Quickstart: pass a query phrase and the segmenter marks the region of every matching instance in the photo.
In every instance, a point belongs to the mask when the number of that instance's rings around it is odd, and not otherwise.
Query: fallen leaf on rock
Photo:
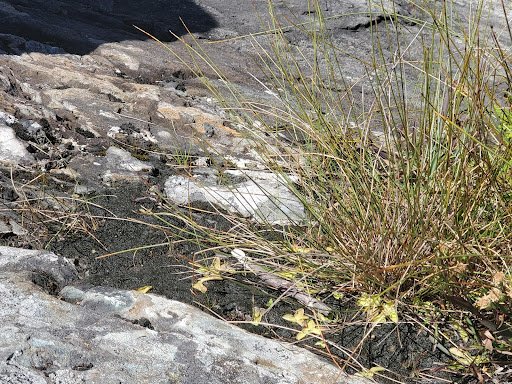
[[[153,287],[154,286],[147,285],[145,286],[144,286],[134,289],[137,291],[142,293],[146,293],[150,291]]]

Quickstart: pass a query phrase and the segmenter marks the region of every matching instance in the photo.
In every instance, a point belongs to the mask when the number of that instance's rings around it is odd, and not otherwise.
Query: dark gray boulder
[[[61,48],[69,53],[82,55],[91,52],[102,43],[130,40],[144,40],[148,37],[136,30],[134,24],[165,41],[175,40],[168,30],[178,35],[186,33],[185,23],[191,32],[205,32],[217,25],[213,17],[200,6],[190,0],[171,1],[167,0],[131,0],[117,1],[89,0],[85,1],[77,0],[60,1],[56,0],[12,0],[0,2],[0,34],[0,49],[7,53],[18,54],[24,52],[62,53]],[[21,37],[29,41],[22,44],[14,36]]]

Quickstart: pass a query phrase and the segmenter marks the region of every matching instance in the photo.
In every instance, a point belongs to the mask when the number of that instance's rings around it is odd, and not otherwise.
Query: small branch
[[[316,310],[325,315],[332,311],[330,307],[325,304],[321,301],[313,297],[309,294],[300,289],[292,282],[280,277],[273,273],[266,270],[251,260],[251,258],[247,257],[243,251],[239,249],[236,249],[231,252],[232,256],[236,258],[245,269],[251,272],[256,276],[267,286],[273,289],[286,291],[289,297],[293,298],[308,308]]]

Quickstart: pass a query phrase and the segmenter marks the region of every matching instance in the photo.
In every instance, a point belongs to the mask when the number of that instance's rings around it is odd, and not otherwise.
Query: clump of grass
[[[461,366],[481,377],[492,371],[481,367],[508,358],[512,344],[511,334],[512,274],[510,270],[512,251],[512,88],[511,52],[507,49],[512,35],[509,27],[500,36],[496,31],[480,29],[485,7],[483,2],[469,13],[467,25],[458,24],[448,2],[437,5],[411,4],[423,18],[413,21],[423,26],[416,36],[408,35],[399,15],[388,11],[385,21],[372,26],[373,53],[371,58],[360,59],[367,75],[361,82],[372,89],[371,99],[362,100],[343,77],[340,54],[329,35],[319,2],[311,0],[309,4],[315,19],[310,30],[306,23],[295,26],[312,40],[313,58],[288,42],[270,1],[272,35],[265,47],[260,39],[253,39],[268,92],[275,95],[275,103],[269,105],[242,97],[234,87],[222,93],[209,83],[217,98],[247,130],[267,168],[283,175],[308,212],[309,223],[278,228],[256,226],[243,219],[225,216],[234,226],[226,232],[201,226],[192,215],[182,216],[205,249],[242,250],[261,266],[294,282],[307,292],[320,298],[350,297],[359,298],[357,306],[370,322],[395,321],[405,318],[428,319],[424,325],[435,335],[433,313],[448,309],[460,311],[475,322],[477,328],[491,333],[484,337],[475,332],[472,346],[447,335],[445,351]],[[222,71],[209,61],[199,45],[190,44],[190,51],[204,69],[204,63],[223,80]],[[279,137],[277,127],[284,127],[298,139],[291,143],[270,139]],[[409,49],[414,46],[422,52],[422,58],[407,59]],[[383,46],[393,45],[396,53],[390,58]]]
[[[14,246],[27,246],[41,248],[46,248],[53,242],[69,234],[82,234],[90,236],[103,246],[96,238],[94,234],[104,220],[113,215],[113,213],[95,203],[95,198],[88,197],[80,198],[77,194],[70,197],[49,191],[48,185],[55,183],[62,187],[62,185],[73,186],[69,182],[60,180],[54,176],[44,172],[38,174],[28,181],[23,183],[14,181],[14,172],[11,168],[10,181],[13,193],[15,197],[12,202],[4,202],[0,208],[0,214],[10,215],[14,213],[20,227],[19,232],[9,240],[8,244]],[[93,215],[93,210],[101,210],[105,212],[105,216]],[[24,174],[20,172],[22,177],[33,176],[32,172]]]

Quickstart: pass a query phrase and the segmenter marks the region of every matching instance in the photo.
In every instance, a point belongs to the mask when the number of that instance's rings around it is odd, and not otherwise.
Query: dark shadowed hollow
[[[67,0],[63,1],[51,0],[11,0],[0,2],[0,53],[15,54],[34,51],[42,51],[46,53],[62,53],[62,49],[69,53],[81,55],[88,54],[103,43],[130,40],[144,40],[148,37],[135,29],[135,25],[151,33],[163,41],[175,40],[169,30],[178,36],[187,33],[187,28],[191,33],[206,32],[217,26],[216,20],[200,6],[189,0]],[[23,37],[27,42],[20,45],[13,36]]]

